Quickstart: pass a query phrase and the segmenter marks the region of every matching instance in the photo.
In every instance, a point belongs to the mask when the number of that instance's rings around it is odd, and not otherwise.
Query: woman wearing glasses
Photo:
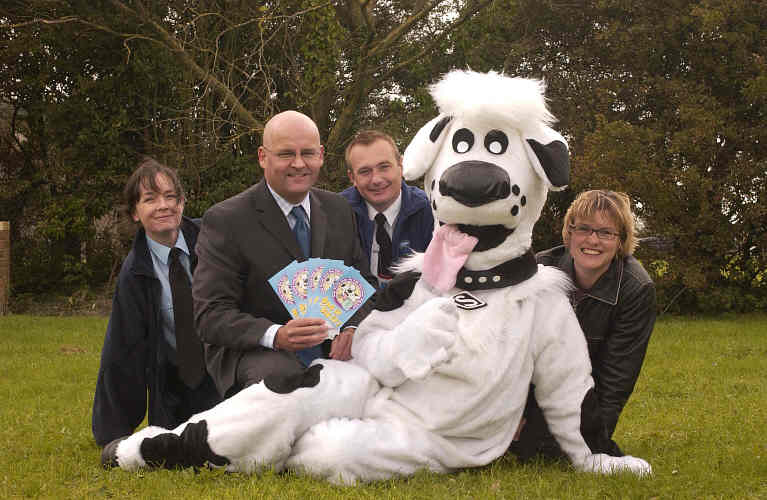
[[[639,375],[656,317],[655,286],[647,272],[632,254],[637,244],[633,215],[628,196],[623,193],[604,190],[590,190],[578,195],[566,213],[562,233],[564,245],[538,253],[536,257],[540,264],[558,267],[571,278],[575,287],[571,295],[571,302],[587,341],[595,385],[607,439],[611,439],[621,412],[633,390]],[[551,458],[564,456],[549,432],[531,392],[518,440],[512,444],[512,451],[524,461],[538,454]],[[614,440],[608,453],[617,456],[624,455]]]

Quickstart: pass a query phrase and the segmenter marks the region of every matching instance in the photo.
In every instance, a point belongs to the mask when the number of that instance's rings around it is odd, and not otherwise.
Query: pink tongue
[[[457,273],[465,263],[469,255],[478,242],[476,237],[467,235],[459,231],[455,225],[443,225],[436,230],[432,240],[425,252],[424,256],[422,276],[428,284],[441,292],[446,292],[455,286]]]

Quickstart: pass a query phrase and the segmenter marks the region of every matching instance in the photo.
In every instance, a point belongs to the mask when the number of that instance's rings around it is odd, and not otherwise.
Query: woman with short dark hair
[[[202,346],[194,330],[191,303],[191,277],[196,261],[194,250],[199,230],[199,222],[183,216],[185,196],[176,171],[150,158],[144,158],[128,180],[123,193],[127,215],[139,226],[130,251],[123,263],[119,276],[103,347],[93,406],[92,429],[96,441],[101,447],[132,433],[148,413],[149,425],[173,428],[193,415],[217,404],[220,399],[213,383],[205,368]],[[185,299],[180,298],[183,292],[188,294]]]

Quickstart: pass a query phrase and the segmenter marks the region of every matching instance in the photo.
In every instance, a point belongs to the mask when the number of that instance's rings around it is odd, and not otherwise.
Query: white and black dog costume
[[[635,457],[611,457],[601,453],[604,442],[585,339],[568,300],[569,281],[558,269],[537,266],[531,251],[532,229],[541,212],[549,189],[563,188],[569,180],[567,141],[548,126],[553,119],[546,108],[541,81],[455,70],[430,89],[441,113],[418,132],[404,154],[404,175],[411,180],[423,175],[436,220],[479,239],[449,288],[436,286],[421,274],[426,254],[418,254],[401,265],[404,270],[386,289],[355,334],[351,362],[318,360],[299,378],[269,377],[172,430],[148,427],[112,447],[110,459],[128,471],[145,465],[196,466],[206,463],[241,472],[287,467],[337,482],[351,483],[411,474],[422,468],[442,473],[488,464],[505,453],[519,424],[531,382],[551,432],[577,469],[606,473],[625,469],[641,475],[652,471],[648,463]]]

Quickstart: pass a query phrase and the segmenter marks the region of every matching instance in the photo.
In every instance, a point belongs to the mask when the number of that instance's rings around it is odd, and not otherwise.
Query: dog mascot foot
[[[109,443],[103,447],[101,455],[101,464],[103,468],[107,469],[116,467],[120,467],[119,466],[117,459],[116,451],[119,443],[126,439],[126,437],[122,437],[114,440]]]
[[[587,472],[593,472],[603,474],[611,474],[623,472],[631,472],[641,477],[652,475],[652,468],[649,463],[640,458],[629,456],[615,457],[604,454],[595,454],[588,457],[578,468]]]

